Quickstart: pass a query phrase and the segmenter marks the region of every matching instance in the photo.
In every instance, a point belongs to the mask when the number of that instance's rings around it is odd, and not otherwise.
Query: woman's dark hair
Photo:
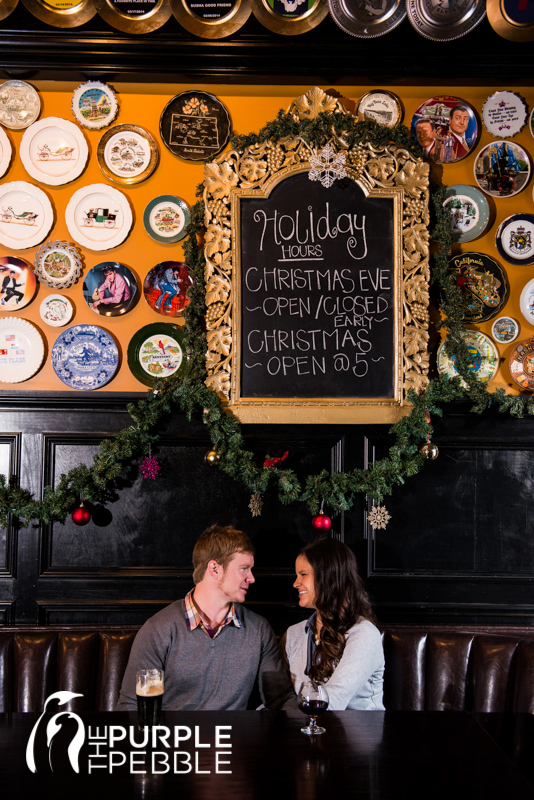
[[[300,553],[309,563],[313,569],[315,598],[314,603],[322,623],[313,664],[309,674],[312,679],[324,681],[331,676],[343,653],[345,645],[345,634],[358,620],[365,619],[376,622],[371,603],[358,572],[356,558],[348,546],[338,540],[329,538],[322,538],[305,546]]]

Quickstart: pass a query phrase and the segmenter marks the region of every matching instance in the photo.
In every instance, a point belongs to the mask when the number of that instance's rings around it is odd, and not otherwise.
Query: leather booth
[[[522,627],[423,626],[401,624],[384,626],[383,636],[386,665],[384,699],[387,710],[463,710],[480,712],[507,711],[534,713],[534,628]],[[0,628],[0,712],[40,712],[47,697],[55,691],[66,690],[82,695],[65,707],[75,711],[113,710],[137,627],[102,626],[98,629],[79,627]]]

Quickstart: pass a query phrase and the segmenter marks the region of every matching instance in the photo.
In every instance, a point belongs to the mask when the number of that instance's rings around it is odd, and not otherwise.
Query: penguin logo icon
[[[79,754],[85,740],[85,727],[80,717],[76,714],[69,711],[63,711],[53,715],[46,726],[47,745],[49,752],[50,768],[53,772],[51,757],[51,747],[54,737],[61,729],[62,725],[57,721],[62,717],[76,720],[78,728],[67,750],[69,761],[74,772],[79,773]],[[48,703],[53,700],[57,700],[59,705],[63,705],[70,700],[83,695],[67,691],[61,691],[51,694],[45,701],[43,712],[35,724],[28,740],[26,751],[26,758],[27,766],[33,773],[37,772],[35,760],[35,740],[39,726],[47,710]]]

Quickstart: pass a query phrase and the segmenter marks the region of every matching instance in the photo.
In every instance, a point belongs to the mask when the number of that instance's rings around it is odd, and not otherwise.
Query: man
[[[423,149],[424,155],[433,160],[435,152],[435,140],[437,131],[434,121],[427,119],[419,119],[416,124],[416,135],[419,143]]]
[[[16,273],[14,270],[10,270],[8,275],[4,277],[1,291],[4,295],[1,301],[1,305],[5,305],[15,296],[17,305],[23,297],[23,292],[18,291],[18,289],[23,288],[24,282],[17,284],[16,277]]]
[[[461,159],[467,155],[470,151],[473,143],[473,136],[467,139],[465,135],[470,121],[469,111],[467,107],[463,105],[456,105],[451,111],[449,126],[449,133],[453,140],[452,152],[451,157],[443,160],[452,161],[456,161]]]
[[[163,275],[157,282],[157,287],[161,292],[156,301],[155,306],[155,310],[166,309],[171,309],[173,298],[179,294],[181,287],[180,271],[179,267],[169,268],[165,270]]]
[[[98,310],[98,306],[101,305],[110,309],[116,309],[123,303],[130,299],[131,293],[127,283],[124,277],[116,272],[114,267],[110,266],[104,269],[105,281],[94,291],[93,296],[92,305],[95,310]]]
[[[230,527],[211,526],[201,535],[194,548],[193,559],[195,588],[183,599],[172,603],[147,621],[136,636],[122,684],[117,710],[133,710],[137,708],[135,690],[136,671],[143,668],[159,668],[165,670],[164,710],[245,710],[257,677],[262,701],[270,708],[278,708],[293,692],[288,676],[282,664],[275,636],[267,621],[241,605],[251,584],[255,581],[252,571],[254,564],[254,548],[247,535]]]

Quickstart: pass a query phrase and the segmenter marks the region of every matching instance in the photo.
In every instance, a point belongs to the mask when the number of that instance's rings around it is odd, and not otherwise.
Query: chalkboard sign
[[[288,176],[276,185],[268,197],[240,197],[240,283],[241,305],[240,394],[242,398],[393,398],[395,394],[395,370],[396,280],[394,242],[394,198],[367,194],[351,179],[337,180],[329,189],[309,179],[307,171]]]

